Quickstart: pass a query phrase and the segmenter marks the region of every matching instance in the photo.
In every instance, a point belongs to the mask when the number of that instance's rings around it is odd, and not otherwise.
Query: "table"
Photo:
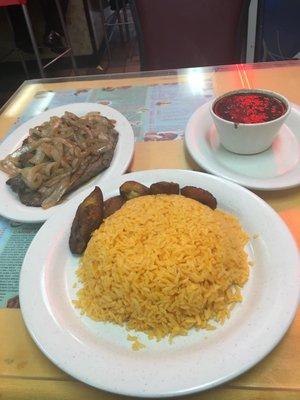
[[[160,88],[175,85],[184,84],[191,96],[198,91],[202,96],[209,85],[211,94],[218,95],[230,90],[241,88],[263,88],[277,91],[283,94],[292,102],[300,104],[300,61],[295,61],[284,62],[237,65],[222,67],[197,68],[174,71],[166,71],[132,74],[78,77],[67,79],[46,79],[25,82],[3,108],[0,115],[0,139],[5,135],[38,93],[45,91],[58,94],[71,89],[81,93],[89,89],[107,88],[108,92],[116,88],[138,88],[143,86]],[[75,380],[60,370],[41,353],[31,339],[24,325],[19,309],[1,308],[0,314],[0,399],[73,399],[118,399],[123,397],[97,390]],[[191,396],[190,398],[202,400],[257,399],[276,399],[295,400],[300,398],[300,308],[294,321],[281,343],[266,358],[248,372],[219,388]],[[178,168],[199,170],[186,153],[182,140],[166,141],[140,141],[135,143],[135,152],[129,171],[157,168]],[[289,226],[300,249],[300,188],[277,192],[257,192],[266,201],[279,213]],[[169,102],[165,101],[159,105],[167,107]]]

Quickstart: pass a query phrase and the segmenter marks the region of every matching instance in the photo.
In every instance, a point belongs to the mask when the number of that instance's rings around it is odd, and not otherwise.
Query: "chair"
[[[124,43],[130,39],[130,31],[129,26],[133,24],[130,20],[129,22],[127,6],[128,0],[99,0],[100,12],[102,26],[104,38],[104,49],[107,53],[108,59],[108,65],[111,61],[111,50],[110,41],[116,27],[119,29],[119,32],[122,43]],[[109,6],[110,11],[108,14],[106,11]]]
[[[5,7],[14,5],[18,5],[22,7],[28,31],[37,62],[41,77],[44,78],[45,76],[44,69],[69,52],[74,72],[76,69],[76,63],[73,54],[73,52],[65,22],[63,16],[60,4],[58,0],[55,0],[56,5],[63,30],[64,31],[65,39],[69,48],[61,54],[60,54],[49,62],[44,66],[43,66],[42,62],[35,37],[27,7],[27,0],[0,0],[0,7]]]
[[[131,5],[137,31],[139,44],[142,70],[150,70],[219,65],[240,63],[243,59],[246,43],[248,8],[251,0],[132,0]]]

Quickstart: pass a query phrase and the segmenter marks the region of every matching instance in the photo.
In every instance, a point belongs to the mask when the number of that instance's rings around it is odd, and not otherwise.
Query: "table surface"
[[[300,61],[295,61],[252,64],[244,64],[222,67],[196,68],[171,71],[160,71],[148,73],[80,77],[26,81],[2,109],[0,115],[0,139],[4,137],[8,131],[32,100],[35,94],[40,91],[52,91],[57,92],[70,89],[81,90],[107,87],[116,88],[123,86],[160,85],[187,82],[192,93],[206,79],[212,80],[214,94],[218,95],[231,90],[242,88],[263,88],[280,92],[292,102],[300,105]],[[20,309],[0,309],[0,399],[67,399],[118,399],[122,397],[95,389],[75,380],[59,369],[42,354],[31,339],[23,323]],[[299,308],[295,319],[282,341],[266,358],[245,374],[216,389],[194,395],[188,398],[203,400],[210,399],[220,400],[239,399],[276,399],[295,400],[300,398],[300,313]],[[149,142],[136,142],[133,160],[128,171],[135,171],[156,168],[178,168],[199,170],[186,153],[182,139],[177,141]],[[300,188],[289,190],[257,193],[277,211],[289,226],[300,249]]]

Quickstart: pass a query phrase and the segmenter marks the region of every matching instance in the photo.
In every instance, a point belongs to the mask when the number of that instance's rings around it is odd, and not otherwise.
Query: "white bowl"
[[[210,112],[219,135],[220,142],[229,151],[240,154],[254,154],[262,152],[266,150],[271,146],[274,139],[289,114],[291,109],[288,101],[284,96],[272,91],[257,89],[242,89],[239,90],[228,92],[216,98],[212,103],[210,107]],[[223,119],[214,112],[214,105],[222,98],[232,94],[237,94],[240,93],[266,94],[276,98],[285,104],[286,112],[278,118],[267,122],[247,124],[245,123],[237,123]]]

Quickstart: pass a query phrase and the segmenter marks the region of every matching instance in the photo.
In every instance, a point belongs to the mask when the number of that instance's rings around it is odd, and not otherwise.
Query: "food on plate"
[[[191,186],[185,186],[185,187],[181,189],[181,194],[186,197],[191,198],[201,203],[206,205],[212,209],[212,210],[216,209],[217,205],[217,201],[215,197],[208,191],[204,190],[204,189]]]
[[[127,338],[128,341],[132,342],[132,350],[137,351],[141,349],[147,347],[144,344],[140,342],[137,336],[128,335]]]
[[[93,234],[82,257],[76,273],[81,284],[74,305],[83,313],[94,320],[114,323],[136,331],[142,331],[152,338],[160,339],[168,336],[185,335],[191,328],[214,329],[216,323],[223,323],[229,316],[234,305],[242,300],[241,289],[249,278],[249,265],[247,255],[244,248],[248,241],[248,237],[241,226],[237,218],[218,209],[214,210],[196,200],[180,195],[157,194],[137,197],[125,202],[121,208],[105,220]]]
[[[223,119],[237,123],[251,124],[262,123],[274,120],[286,113],[287,107],[283,101],[277,97],[263,92],[241,92],[237,93],[231,93],[220,98],[214,105],[213,109],[214,113]]]
[[[127,200],[140,196],[147,195],[150,193],[150,189],[144,185],[140,183],[133,181],[128,181],[123,183],[120,187],[120,195]]]
[[[150,187],[150,193],[153,194],[178,194],[180,193],[180,189],[179,184],[172,182],[167,182],[163,181],[161,182],[153,183]]]
[[[87,196],[83,202],[79,206],[76,212],[75,217],[72,224],[70,237],[69,240],[69,246],[72,253],[77,254],[81,254],[85,249],[90,238],[92,233],[99,227],[103,219],[103,197],[101,189],[96,186],[92,193]]]
[[[160,182],[154,183],[149,187],[135,181],[126,181],[119,187],[120,194],[119,196],[115,196],[104,201],[99,202],[99,207],[102,207],[101,221],[97,220],[92,225],[91,220],[94,215],[90,214],[89,218],[92,218],[88,221],[90,224],[89,229],[90,229],[89,233],[82,238],[80,233],[76,233],[80,230],[80,223],[84,223],[84,216],[83,211],[85,211],[86,204],[89,204],[89,200],[90,194],[81,204],[77,209],[78,214],[83,216],[82,221],[78,220],[77,213],[73,222],[70,241],[70,249],[73,254],[82,254],[93,231],[99,227],[103,220],[111,215],[121,208],[126,201],[138,197],[153,194],[180,194],[180,189],[179,184],[172,182]],[[211,193],[203,189],[189,186],[181,189],[183,195],[203,203],[213,209],[215,209],[217,205],[217,201]],[[101,198],[103,199],[101,189],[97,187],[97,191],[101,194]],[[98,214],[96,212],[93,217],[98,218]],[[78,210],[82,210],[80,214]]]
[[[21,147],[0,161],[0,169],[10,176],[7,183],[13,191],[17,193],[21,202],[29,206],[48,208],[55,205],[68,193],[76,189],[110,165],[118,139],[118,132],[114,129],[115,122],[103,116],[98,112],[91,112],[81,117],[66,111],[62,117],[55,116],[43,124],[29,130],[29,135],[23,142]]]
[[[115,212],[122,207],[126,200],[121,196],[119,195],[120,196],[115,196],[106,200],[103,205],[104,207],[104,218],[106,218],[113,214]]]

